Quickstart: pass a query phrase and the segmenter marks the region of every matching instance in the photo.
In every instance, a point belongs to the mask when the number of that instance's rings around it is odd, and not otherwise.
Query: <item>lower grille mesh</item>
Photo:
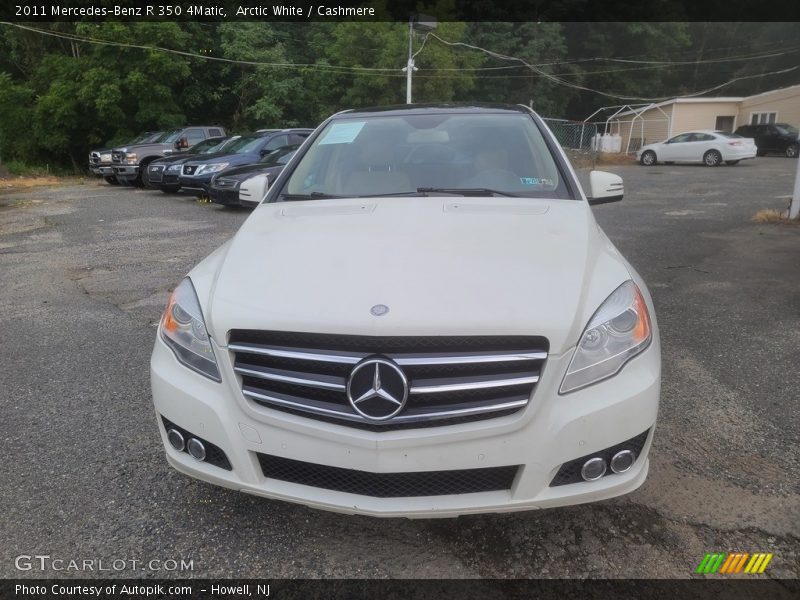
[[[258,458],[264,477],[320,488],[366,496],[383,498],[404,497],[419,497],[510,490],[519,467],[513,466],[444,471],[389,473],[377,473],[326,466],[258,453]]]

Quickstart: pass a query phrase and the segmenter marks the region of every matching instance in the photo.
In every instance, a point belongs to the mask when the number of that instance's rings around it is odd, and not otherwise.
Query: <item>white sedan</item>
[[[729,165],[735,165],[741,160],[754,158],[757,152],[757,148],[753,139],[726,132],[706,130],[683,133],[663,142],[646,145],[637,151],[637,158],[642,165],[651,166],[660,162],[665,163],[677,162],[688,163],[701,163],[707,166],[719,166],[723,161]]]

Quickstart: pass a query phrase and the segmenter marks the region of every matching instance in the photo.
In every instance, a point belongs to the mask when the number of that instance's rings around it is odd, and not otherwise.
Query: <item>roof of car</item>
[[[334,118],[349,118],[361,116],[373,116],[377,114],[384,116],[395,116],[411,114],[446,114],[459,113],[463,114],[474,113],[523,113],[528,114],[532,111],[525,106],[499,103],[436,103],[430,104],[395,105],[390,106],[372,107],[346,110],[336,114]]]

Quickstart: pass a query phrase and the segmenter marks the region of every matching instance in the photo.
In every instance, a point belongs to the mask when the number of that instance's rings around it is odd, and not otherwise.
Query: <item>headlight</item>
[[[633,281],[627,281],[617,288],[603,303],[591,319],[583,332],[560,389],[561,394],[576,390],[612,376],[619,372],[626,362],[644,350],[652,339],[652,332],[648,310],[640,290]]]
[[[203,173],[215,173],[220,171],[226,168],[229,163],[217,163],[213,164],[206,164],[200,166],[195,174],[197,175]]]
[[[193,286],[189,278],[184,278],[171,295],[161,321],[160,329],[162,337],[167,344],[173,351],[179,361],[188,367],[216,381],[221,381],[221,379],[200,306]]]
[[[136,163],[137,161],[137,154],[135,153],[126,153],[126,162],[131,163]]]
[[[170,166],[169,166],[167,170],[171,172],[181,171],[182,165],[178,164],[175,164]]]

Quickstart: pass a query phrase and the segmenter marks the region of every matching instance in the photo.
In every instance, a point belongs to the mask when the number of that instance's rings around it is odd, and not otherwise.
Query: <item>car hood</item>
[[[630,276],[623,260],[597,226],[587,205],[583,201],[503,198],[407,197],[321,200],[262,204],[255,210],[228,245],[201,264],[191,274],[212,336],[219,345],[226,345],[229,329],[252,329],[382,335],[543,335],[549,339],[551,354],[564,352],[575,344],[590,317],[606,297]],[[391,308],[383,317],[372,316],[369,309],[379,303]]]
[[[192,159],[203,155],[194,154],[178,153],[174,153],[158,159],[154,160],[151,164],[171,164]]]
[[[259,154],[247,153],[230,153],[223,152],[204,155],[198,155],[189,162],[194,165],[198,165],[222,162],[228,162],[237,165],[252,163],[260,158]]]

